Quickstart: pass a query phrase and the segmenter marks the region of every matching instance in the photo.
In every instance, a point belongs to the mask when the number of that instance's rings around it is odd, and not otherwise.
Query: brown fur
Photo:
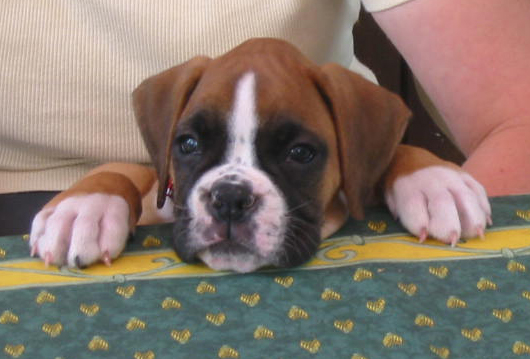
[[[341,180],[341,187],[345,194],[349,211],[352,216],[358,219],[363,218],[364,214],[363,207],[375,200],[375,191],[376,185],[387,168],[402,137],[411,113],[399,97],[336,64],[326,64],[321,69],[322,76],[316,81],[324,95],[328,99],[338,143]]]
[[[421,148],[408,145],[399,145],[387,171],[386,172],[384,178],[384,187],[387,191],[399,177],[404,176],[426,167],[438,165],[449,167],[455,169],[453,170],[461,171],[460,167],[453,163],[443,160],[426,150]]]
[[[452,165],[421,149],[402,145],[398,146],[410,115],[409,111],[399,97],[336,64],[315,65],[292,46],[280,40],[270,39],[257,39],[248,41],[216,59],[199,56],[145,80],[133,93],[133,101],[136,118],[156,170],[129,164],[107,164],[97,169],[71,188],[54,199],[50,205],[69,195],[98,192],[122,195],[135,210],[130,220],[139,218],[139,196],[144,196],[155,183],[157,174],[159,183],[157,204],[160,209],[165,200],[165,189],[169,176],[175,178],[170,156],[171,146],[179,120],[202,108],[213,108],[223,113],[229,113],[236,81],[246,72],[253,71],[257,77],[257,105],[262,127],[268,121],[273,121],[276,114],[283,114],[302,119],[307,128],[320,136],[329,146],[329,157],[320,193],[325,212],[322,235],[327,236],[340,227],[347,218],[347,208],[352,216],[362,219],[364,205],[371,202],[375,195],[374,191],[380,179],[387,188],[400,176],[434,164]],[[341,190],[345,194],[346,204],[340,198]]]
[[[387,167],[403,133],[410,113],[398,97],[336,64],[328,64],[321,67],[315,65],[292,46],[282,41],[273,39],[257,39],[248,41],[222,56],[215,59],[199,57],[150,78],[143,82],[134,94],[135,112],[157,170],[160,183],[158,205],[163,203],[163,192],[167,180],[171,144],[178,121],[199,109],[212,107],[224,113],[229,111],[236,82],[246,71],[254,71],[258,79],[258,111],[261,116],[262,126],[276,114],[286,113],[304,120],[304,126],[321,136],[329,146],[330,155],[326,171],[327,175],[321,189],[321,198],[325,208],[332,206],[341,186],[346,195],[349,210],[354,217],[361,218],[363,214],[363,206],[373,198],[371,191]]]
[[[170,158],[171,142],[176,129],[176,124],[179,119],[193,89],[201,77],[211,59],[204,57],[196,57],[181,65],[169,69],[158,75],[145,80],[133,93],[133,104],[135,115],[148,151],[158,174],[159,185],[157,205],[160,209],[165,201],[165,190],[169,177],[168,171]]]
[[[141,203],[142,195],[136,185],[142,188],[143,179],[136,183],[130,178],[135,178],[137,174],[135,169],[132,167],[121,168],[123,173],[111,172],[97,170],[94,174],[88,175],[77,182],[70,188],[60,193],[47,203],[44,208],[56,206],[59,202],[66,198],[81,195],[93,193],[102,193],[119,196],[125,199],[129,206],[130,211],[129,216],[129,227],[133,229],[141,215],[142,210]],[[148,173],[149,169],[145,167],[144,175]],[[108,170],[113,170],[113,166],[107,166]]]

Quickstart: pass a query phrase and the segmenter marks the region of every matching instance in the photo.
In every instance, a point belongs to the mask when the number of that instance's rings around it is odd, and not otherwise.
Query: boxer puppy
[[[460,237],[482,237],[491,212],[485,192],[481,185],[457,167],[421,149],[399,144],[411,113],[398,97],[336,64],[314,65],[289,43],[272,39],[253,39],[217,58],[197,57],[145,80],[132,94],[136,118],[155,169],[129,164],[106,164],[49,202],[33,220],[30,243],[32,254],[39,255],[48,264],[85,266],[102,259],[107,264],[122,251],[129,233],[137,223],[153,223],[161,220],[174,222],[174,248],[184,262],[202,261],[213,269],[249,272],[264,266],[292,267],[302,264],[316,252],[322,237],[329,236],[343,224],[349,214],[362,219],[364,206],[384,197],[392,212],[410,232],[424,241],[428,235],[455,246]],[[173,188],[168,198],[168,186]]]

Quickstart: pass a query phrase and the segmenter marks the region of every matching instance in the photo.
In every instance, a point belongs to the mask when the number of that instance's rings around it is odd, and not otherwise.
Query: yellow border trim
[[[522,254],[530,254],[530,227],[489,231],[485,240],[472,239],[453,248],[433,240],[428,240],[423,244],[419,244],[416,238],[406,235],[351,236],[330,238],[323,242],[316,256],[307,264],[295,270],[305,270],[338,267],[368,262],[399,262],[466,259],[496,257],[510,257]],[[0,290],[6,290],[39,286],[51,286],[109,282],[123,282],[129,280],[143,280],[147,279],[226,275],[231,273],[214,271],[203,265],[193,265],[182,263],[172,250],[149,250],[124,254],[109,267],[98,263],[85,270],[52,267],[46,268],[40,260],[31,258],[0,262]]]

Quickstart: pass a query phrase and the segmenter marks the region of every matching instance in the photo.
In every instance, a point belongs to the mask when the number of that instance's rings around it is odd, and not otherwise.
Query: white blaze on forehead
[[[240,272],[247,272],[269,264],[277,265],[281,254],[287,223],[287,205],[282,194],[266,173],[258,167],[255,143],[259,121],[257,110],[256,75],[252,72],[247,72],[240,77],[235,86],[231,111],[228,117],[228,141],[224,162],[206,171],[199,179],[192,189],[187,202],[190,217],[189,236],[190,248],[199,249],[197,255],[210,267],[219,270],[231,269]],[[246,223],[237,225],[246,225],[252,233],[251,238],[235,238],[239,240],[248,242],[249,247],[255,247],[247,253],[226,253],[211,248],[211,244],[219,241],[216,237],[216,221],[208,208],[213,186],[220,181],[228,181],[238,183],[250,183],[253,195],[261,202]]]
[[[236,84],[233,106],[229,120],[229,146],[227,154],[227,162],[250,166],[254,165],[255,159],[254,141],[258,124],[258,117],[256,111],[255,74],[252,72],[246,72]]]

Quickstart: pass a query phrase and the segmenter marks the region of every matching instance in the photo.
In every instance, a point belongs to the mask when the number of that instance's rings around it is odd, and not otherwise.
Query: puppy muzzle
[[[192,189],[186,204],[189,219],[179,228],[187,234],[177,239],[176,248],[180,248],[181,252],[199,258],[215,269],[229,269],[237,271],[248,271],[267,264],[275,265],[285,233],[286,213],[286,205],[282,195],[265,173],[254,167],[235,167],[227,165],[218,167],[204,174]]]

